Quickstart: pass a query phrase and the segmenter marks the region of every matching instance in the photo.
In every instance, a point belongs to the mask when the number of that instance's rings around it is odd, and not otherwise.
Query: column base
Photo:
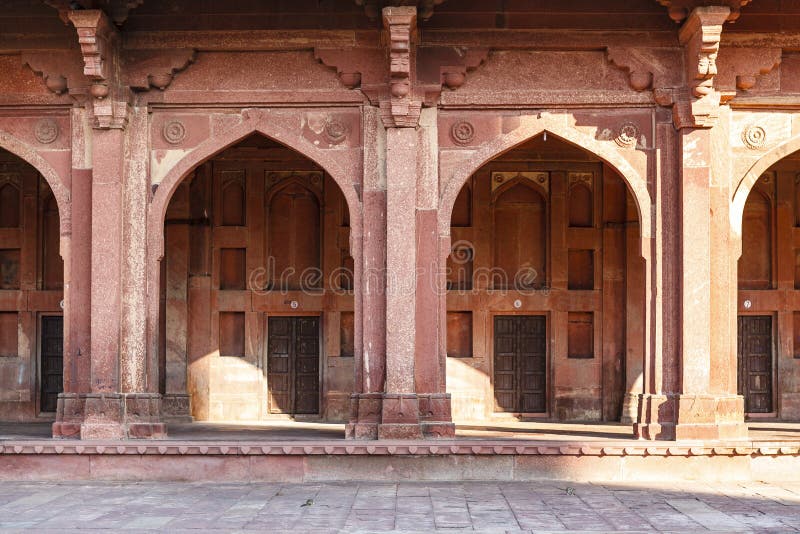
[[[639,418],[634,427],[634,433],[638,439],[656,440],[724,440],[747,439],[748,435],[747,427],[744,422],[744,398],[737,395],[726,396],[710,395],[682,395],[640,395]]]
[[[52,434],[54,438],[80,438],[81,426],[84,416],[84,410],[85,400],[83,396],[75,393],[62,393],[58,394],[56,421],[52,424]]]
[[[143,393],[121,394],[117,393],[101,394],[85,394],[84,418],[80,428],[80,438],[85,440],[108,439],[157,439],[166,437],[166,425],[160,419],[160,404],[161,398],[159,394]]]
[[[163,420],[167,422],[180,423],[190,423],[195,420],[191,414],[190,399],[188,394],[167,393],[161,397],[161,408]]]
[[[620,423],[632,425],[636,423],[639,405],[639,399],[641,395],[628,393],[624,398],[620,419]]]
[[[351,395],[351,420],[346,426],[346,439],[392,439],[452,438],[455,434],[455,426],[452,422],[450,410],[450,394],[408,394],[386,393],[368,393]]]

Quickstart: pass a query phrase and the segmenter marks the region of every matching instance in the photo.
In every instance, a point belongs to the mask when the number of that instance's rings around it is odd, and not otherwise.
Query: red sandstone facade
[[[0,421],[54,420],[55,437],[144,438],[165,436],[169,420],[250,421],[292,417],[347,422],[348,438],[450,437],[457,423],[535,417],[561,421],[627,421],[642,439],[744,438],[746,417],[800,419],[800,155],[800,55],[800,10],[754,0],[554,2],[380,1],[205,2],[200,13],[192,1],[13,0],[0,17]]]

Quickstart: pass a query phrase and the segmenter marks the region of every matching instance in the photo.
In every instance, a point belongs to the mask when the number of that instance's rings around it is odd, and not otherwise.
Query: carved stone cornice
[[[749,4],[751,0],[656,0],[659,4],[667,8],[670,18],[677,23],[680,23],[687,18],[692,11],[696,8],[714,5],[728,7],[730,11],[726,19],[729,22],[733,22],[739,18],[741,8]]]

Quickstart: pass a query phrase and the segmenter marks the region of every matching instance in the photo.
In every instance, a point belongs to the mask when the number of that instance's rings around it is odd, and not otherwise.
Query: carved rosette
[[[348,129],[346,123],[335,117],[328,117],[325,122],[323,131],[326,139],[332,144],[336,145],[342,143],[346,138],[348,134]]]
[[[620,127],[618,135],[614,139],[615,143],[622,148],[635,148],[637,145],[639,134],[638,127],[632,123],[625,123]]]
[[[39,143],[45,144],[49,144],[55,141],[59,134],[59,127],[56,121],[47,117],[46,119],[42,119],[37,122],[34,127],[34,136]]]
[[[169,144],[177,145],[185,140],[187,133],[184,124],[178,120],[170,120],[165,123],[162,130],[163,137]]]
[[[763,127],[756,125],[751,125],[742,130],[742,141],[750,150],[757,150],[762,148],[765,146],[767,139],[767,133]]]
[[[456,144],[465,145],[471,144],[475,137],[475,128],[472,123],[464,120],[461,120],[454,123],[451,127],[450,134],[452,139]]]

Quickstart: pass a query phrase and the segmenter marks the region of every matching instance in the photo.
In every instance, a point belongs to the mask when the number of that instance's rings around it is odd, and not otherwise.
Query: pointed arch
[[[652,236],[652,202],[647,185],[647,181],[619,151],[607,141],[601,141],[576,129],[557,116],[545,114],[540,117],[522,117],[519,127],[472,152],[468,153],[467,158],[449,167],[449,173],[443,171],[440,204],[439,235],[449,235],[450,219],[455,200],[461,188],[478,169],[490,161],[545,132],[563,141],[576,146],[601,159],[620,175],[627,185],[634,199],[641,224],[641,253],[644,258],[649,257],[649,242]]]
[[[168,168],[149,169],[152,177],[157,173],[154,183],[159,183],[148,205],[147,222],[147,352],[149,361],[156,362],[159,354],[160,277],[161,265],[164,255],[164,221],[171,198],[183,180],[203,163],[254,134],[259,134],[294,151],[322,168],[339,188],[344,198],[350,224],[350,251],[355,260],[355,294],[359,293],[360,279],[362,216],[360,195],[358,189],[362,172],[363,161],[361,147],[322,149],[301,136],[303,111],[244,109],[241,113],[241,122],[220,133],[216,133],[195,147],[183,153],[180,158]],[[356,297],[354,304],[355,316],[360,317],[361,301]],[[236,114],[229,118],[239,118]],[[157,363],[151,367],[157,369]]]
[[[773,165],[791,154],[800,150],[800,135],[797,135],[768,151],[755,161],[741,177],[737,180],[731,200],[730,219],[731,229],[734,236],[734,258],[740,257],[742,252],[742,223],[745,206],[748,197],[760,177]]]
[[[0,149],[4,149],[18,157],[36,169],[47,182],[55,198],[58,207],[60,235],[68,235],[71,231],[70,192],[64,184],[64,180],[50,163],[41,156],[34,147],[3,131],[0,131]]]
[[[150,229],[149,237],[157,257],[163,256],[163,239],[158,238],[163,225],[167,207],[175,190],[184,178],[190,172],[206,161],[255,133],[262,135],[293,150],[323,168],[340,188],[346,200],[354,233],[360,235],[360,217],[355,217],[360,211],[360,202],[353,177],[361,175],[359,171],[342,164],[341,150],[332,150],[320,149],[307,140],[297,136],[295,130],[290,130],[283,122],[272,117],[268,110],[244,110],[242,122],[223,133],[209,138],[190,151],[165,173],[156,190],[150,204],[148,225]]]

